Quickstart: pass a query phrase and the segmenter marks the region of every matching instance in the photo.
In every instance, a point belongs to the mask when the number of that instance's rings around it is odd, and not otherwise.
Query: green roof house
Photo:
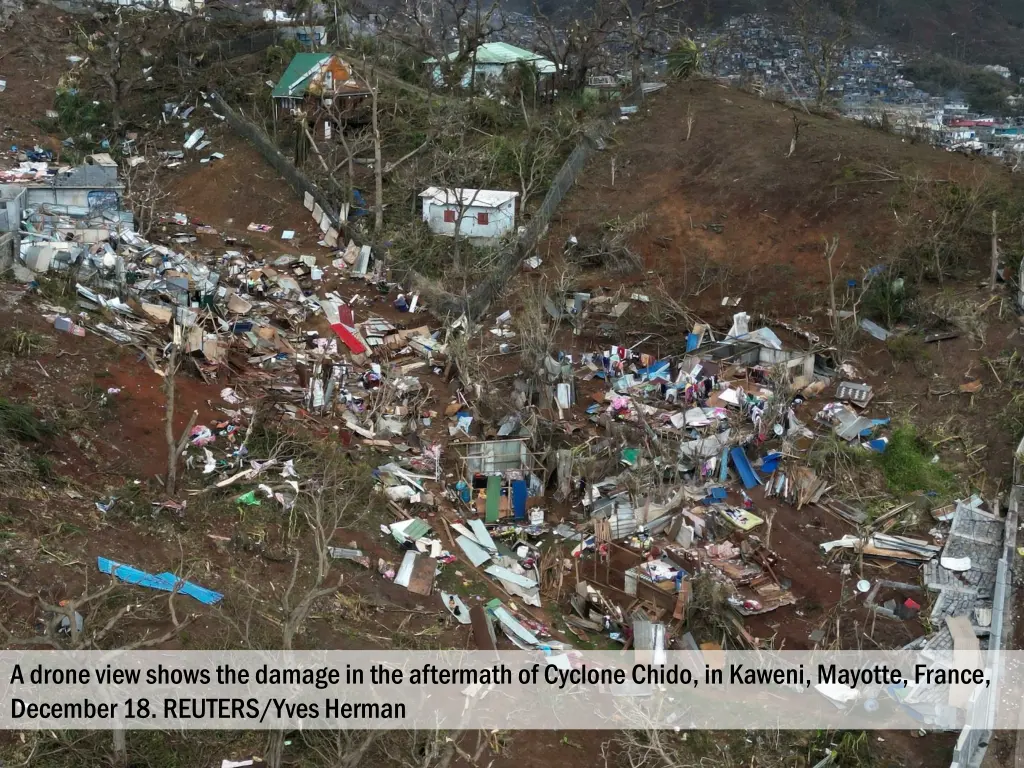
[[[279,111],[289,112],[303,107],[310,118],[315,122],[319,113],[343,116],[349,114],[370,92],[365,83],[358,79],[349,64],[335,54],[306,52],[296,54],[272,91],[275,119]]]
[[[525,64],[532,68],[538,77],[553,78],[556,71],[555,64],[541,55],[504,42],[489,42],[481,45],[474,51],[473,58],[462,79],[462,86],[468,88],[474,73],[478,81],[501,80],[505,77],[510,68],[514,68],[521,64]],[[430,66],[435,84],[443,84],[444,76],[442,64],[435,58],[428,58],[424,63]],[[453,60],[458,54],[454,52],[444,57],[449,61]]]

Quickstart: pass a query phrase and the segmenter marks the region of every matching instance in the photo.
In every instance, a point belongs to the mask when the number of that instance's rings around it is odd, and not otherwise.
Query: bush
[[[109,105],[104,102],[94,101],[85,97],[77,89],[58,92],[54,102],[54,110],[57,114],[57,118],[46,121],[44,127],[65,136],[78,138],[90,133],[94,139],[91,144],[83,144],[80,140],[76,142],[77,148],[83,150],[99,144],[99,140],[106,131],[106,127],[110,125],[111,117]]]
[[[11,438],[16,440],[37,442],[54,432],[53,427],[36,416],[32,407],[0,398],[0,437]]]
[[[880,454],[878,459],[891,492],[901,495],[917,491],[933,491],[941,496],[949,494],[953,490],[954,480],[952,473],[932,461],[932,453],[928,446],[920,439],[912,426],[904,425],[894,430],[884,453]]]
[[[864,295],[863,304],[867,312],[875,319],[890,329],[908,315],[912,296],[912,289],[911,284],[905,281],[892,270],[886,270],[873,278]]]
[[[888,350],[894,361],[899,362],[915,361],[924,356],[925,356],[924,341],[921,336],[913,334],[902,334],[890,337],[886,344]]]

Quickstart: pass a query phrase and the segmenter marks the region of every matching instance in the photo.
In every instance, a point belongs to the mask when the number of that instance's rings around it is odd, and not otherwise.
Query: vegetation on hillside
[[[905,69],[905,76],[914,82],[916,86],[932,94],[943,95],[953,93],[961,93],[973,111],[990,114],[1024,114],[1024,107],[1007,104],[1007,98],[1020,90],[1014,80],[1004,78],[993,72],[939,55],[935,54],[914,60]]]

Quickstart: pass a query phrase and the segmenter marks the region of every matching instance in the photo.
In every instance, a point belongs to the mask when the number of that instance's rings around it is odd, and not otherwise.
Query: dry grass
[[[51,337],[32,330],[14,327],[0,331],[0,353],[20,357],[31,357],[36,356],[52,348],[54,341]]]

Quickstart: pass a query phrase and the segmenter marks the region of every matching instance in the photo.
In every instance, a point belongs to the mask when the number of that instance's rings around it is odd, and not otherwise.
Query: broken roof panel
[[[862,406],[867,405],[873,397],[873,388],[867,384],[860,384],[852,382],[842,382],[838,385],[836,395],[839,400],[848,400]]]
[[[556,70],[555,64],[539,54],[505,42],[493,41],[480,45],[476,50],[473,57],[477,64],[484,64],[507,65],[519,63],[530,63],[540,74],[553,74]],[[457,50],[446,55],[445,58],[452,59],[459,55]],[[425,60],[424,63],[431,64],[438,63],[436,58],[431,57]]]
[[[421,519],[417,518],[412,519],[395,523],[390,526],[390,531],[399,544],[405,541],[415,541],[429,534],[432,531],[430,525]]]
[[[482,547],[489,552],[497,552],[496,546],[485,526],[484,522],[478,519],[467,521],[477,542]]]
[[[531,647],[539,645],[539,641],[537,637],[516,620],[514,616],[503,606],[499,600],[496,599],[488,603],[488,608],[502,626],[518,639]]]
[[[456,542],[466,555],[474,566],[479,567],[490,560],[490,554],[475,542],[465,535],[460,535],[456,540]]]
[[[537,587],[537,582],[534,580],[498,565],[492,565],[485,569],[485,572],[503,581],[507,581],[525,589],[529,589]]]

